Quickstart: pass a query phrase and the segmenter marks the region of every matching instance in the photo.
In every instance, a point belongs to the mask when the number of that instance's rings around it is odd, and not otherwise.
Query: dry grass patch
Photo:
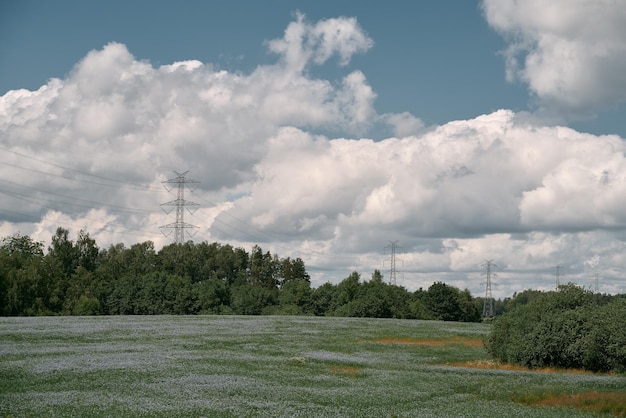
[[[444,347],[456,345],[462,345],[470,347],[483,347],[483,341],[481,338],[469,337],[453,337],[441,339],[425,339],[403,338],[388,337],[386,338],[378,338],[373,341],[377,343],[388,344],[400,344],[435,347]]]
[[[364,374],[361,368],[350,366],[332,366],[330,369],[332,374],[349,377],[356,378],[364,376]]]
[[[562,407],[567,408],[567,407],[594,413],[606,414],[619,417],[626,417],[626,393],[622,392],[588,392],[576,394],[561,394],[541,392],[520,395],[512,400],[527,405]],[[491,360],[474,360],[464,362],[446,363],[447,366],[472,368],[479,369],[489,369],[515,371],[521,371],[543,373],[563,373],[579,375],[601,375],[601,373],[595,373],[590,371],[578,369],[542,368],[530,369],[519,365],[505,364]],[[608,373],[605,375],[612,375],[612,373]]]
[[[518,402],[529,405],[568,407],[595,413],[607,414],[619,417],[626,417],[626,394],[613,392],[609,393],[599,392],[586,392],[572,395],[556,394],[552,394],[530,395],[520,398],[514,400]]]
[[[446,363],[447,366],[472,368],[479,369],[494,369],[499,370],[522,371],[528,371],[544,373],[562,373],[588,375],[597,375],[602,373],[595,373],[590,371],[579,369],[564,369],[549,367],[532,369],[519,365],[503,363],[492,360],[473,360],[462,362]],[[611,373],[607,374],[611,376]]]

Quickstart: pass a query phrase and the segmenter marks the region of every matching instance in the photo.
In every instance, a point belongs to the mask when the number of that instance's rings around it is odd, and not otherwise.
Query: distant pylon
[[[556,288],[558,291],[558,289],[560,285],[560,265],[556,265],[555,268],[555,274]]]
[[[485,272],[480,275],[487,277],[486,278],[486,286],[484,303],[483,308],[483,317],[487,318],[491,318],[495,315],[494,308],[494,303],[492,293],[492,277],[498,276],[492,272],[492,267],[497,267],[492,261],[494,260],[485,260],[485,263],[481,265],[485,268]]]
[[[398,241],[390,241],[390,245],[386,246],[385,249],[390,248],[390,274],[389,283],[396,286],[397,280],[397,274],[396,263],[397,259],[396,256],[397,250],[401,248],[401,247],[397,245]],[[403,260],[398,260],[401,261]]]
[[[172,231],[165,233],[162,229],[169,229],[174,231],[174,242],[178,244],[184,243],[185,239],[185,230],[199,227],[184,222],[184,216],[185,208],[192,215],[200,205],[184,199],[185,184],[196,183],[200,181],[186,179],[185,175],[189,172],[179,173],[175,171],[176,177],[162,182],[165,188],[168,192],[177,187],[177,197],[175,200],[161,204],[164,211],[168,214],[175,208],[176,218],[175,222],[160,227],[166,237],[170,236]],[[168,206],[171,209],[167,210]]]
[[[596,272],[594,275],[594,291],[595,293],[599,293],[599,274]]]

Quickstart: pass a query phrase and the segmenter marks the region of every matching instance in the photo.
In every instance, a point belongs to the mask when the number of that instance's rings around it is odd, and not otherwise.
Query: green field
[[[473,364],[486,363],[487,355],[480,342],[489,331],[487,324],[404,320],[312,317],[238,316],[109,316],[105,317],[66,317],[0,318],[0,416],[71,417],[107,416],[162,417],[487,417],[572,417],[595,416],[593,412],[560,405],[540,405],[534,402],[549,399],[574,399],[577,395],[592,394],[597,398],[626,396],[626,376],[620,376],[460,367],[458,363]]]

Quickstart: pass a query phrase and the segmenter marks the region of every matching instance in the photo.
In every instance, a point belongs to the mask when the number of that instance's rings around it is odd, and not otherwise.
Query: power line
[[[245,226],[245,229],[239,228],[232,223],[228,223],[222,220],[217,215],[211,225],[206,227],[211,230],[215,229],[232,239],[239,240],[243,239],[234,236],[216,225],[218,223],[244,236],[243,240],[265,242],[268,238],[274,241],[274,247],[285,250],[289,252],[295,249],[289,246],[276,244],[276,242],[281,242],[285,240],[285,237],[270,233],[234,215],[227,210],[220,212],[220,215],[224,215],[232,219]],[[342,256],[334,254],[310,249],[307,250],[297,249],[295,250],[304,257],[309,255],[323,257],[333,259],[350,259],[354,256]],[[192,190],[189,190],[195,197],[214,207],[219,206],[201,195],[196,193]],[[192,214],[193,217],[204,223],[202,219]]]
[[[122,225],[118,223],[108,222],[97,229],[127,236],[149,237],[152,235],[149,230]],[[57,218],[53,221],[48,219],[48,221],[57,225],[63,225],[77,229],[86,229],[85,225],[74,222],[67,222]],[[29,218],[33,222],[39,221],[43,222],[44,221],[35,216],[22,213],[6,209],[0,208],[0,212],[9,213],[19,215],[25,218]],[[89,217],[82,217],[81,219],[95,223],[101,220]],[[143,233],[129,232],[129,230],[138,231]],[[93,232],[92,230],[87,232]],[[51,208],[47,208],[52,210]]]
[[[43,171],[6,162],[0,160],[0,164],[19,169],[45,175],[82,183],[91,184],[120,189],[125,189],[143,191],[153,191],[160,190],[149,186],[144,187],[121,184],[112,184],[82,179],[54,173]],[[120,182],[117,180],[111,179],[107,179],[107,181]],[[93,176],[93,175],[81,172],[81,174]],[[96,178],[105,179],[101,175]],[[67,168],[65,170],[71,170],[73,169]]]
[[[141,214],[150,214],[155,212],[135,208],[106,204],[94,201],[61,194],[29,186],[24,185],[4,179],[0,179],[1,182],[22,188],[32,190],[40,193],[47,194],[70,200],[71,202],[66,202],[49,199],[44,197],[34,196],[12,191],[0,190],[0,192],[17,198],[21,198],[19,196],[37,199],[60,204],[87,208],[102,207],[107,207],[119,211]],[[84,202],[90,204],[88,205],[80,204],[74,202]]]
[[[154,191],[159,190],[150,186],[146,186],[142,184],[119,180],[110,178],[68,167],[37,158],[24,154],[2,146],[0,146],[0,150],[3,150],[19,156],[52,166],[65,170],[77,173],[82,175],[96,178],[120,184],[116,187],[128,186],[129,185],[134,186],[141,189],[148,190],[152,190]],[[77,179],[72,179],[76,181],[82,181]]]
[[[278,237],[277,235],[271,234],[240,218],[226,210],[220,212],[220,215],[224,215],[229,217],[246,226],[246,230],[238,228],[219,219],[219,216],[215,218],[214,222],[209,228],[214,228],[221,232],[225,231],[215,228],[214,223],[217,222],[227,226],[232,229],[260,241],[264,241],[268,238],[275,241],[279,241],[284,240],[284,237]],[[218,205],[208,200],[202,196],[196,193],[192,190],[190,192],[199,199],[217,208]],[[258,235],[254,235],[248,231],[252,229],[260,234]],[[233,237],[227,233],[226,235]]]
[[[66,172],[70,172],[108,182],[94,181],[70,175],[60,174],[28,167],[0,160],[0,164],[40,174],[77,182],[121,189],[144,191],[159,191],[157,189],[148,185],[119,180],[83,171],[22,153],[0,145],[0,149],[17,156],[58,168]],[[142,212],[146,214],[154,212],[132,208],[112,205],[68,196],[4,180],[7,183],[19,187],[53,195],[70,200],[71,202],[49,199],[13,192],[5,191],[4,193],[19,199],[25,200],[42,207],[52,208],[43,204],[34,202],[28,198],[42,200],[59,205],[70,205],[76,207],[90,208],[94,206],[112,208],[118,211],[137,213]],[[265,241],[269,238],[274,241],[280,241],[284,239],[259,228],[227,211],[220,213],[245,226],[243,229],[236,227],[234,223],[221,221],[218,217],[208,229],[214,229],[232,238],[235,238],[223,229],[216,226],[216,222],[223,226],[253,238],[255,240]],[[305,253],[332,258],[347,258],[310,249],[304,252],[299,250],[304,256]],[[189,190],[192,194],[210,205],[218,206],[191,190]],[[292,250],[293,248],[285,246],[280,247]],[[78,201],[86,202],[84,204],[76,203]],[[176,223],[170,224],[174,228]],[[195,216],[196,219],[201,219]]]
[[[47,209],[60,210],[51,206],[68,206],[90,209],[94,207],[103,207],[128,213],[151,214],[155,212],[135,208],[105,204],[91,200],[78,198],[6,180],[0,179],[4,183],[24,189],[32,190],[38,193],[23,194],[15,191],[0,190],[0,192]],[[11,163],[0,161],[0,164],[44,175],[60,178],[67,180],[121,189],[144,191],[153,191],[158,189],[147,186],[136,185],[85,172],[26,155],[0,146],[0,148],[17,155],[61,169],[120,184],[110,184],[97,181],[92,181],[22,166]],[[263,235],[271,239],[281,241],[276,236],[260,229],[225,210],[223,214],[246,226],[246,229],[237,228],[234,224],[225,222],[219,219],[214,221],[251,237],[255,235],[250,233],[251,230]],[[215,229],[232,238],[235,238],[222,228],[218,228],[214,223],[209,229]],[[214,206],[218,206],[192,190],[188,190],[197,197]],[[37,195],[40,193],[55,196],[56,199],[47,198]],[[318,251],[309,251],[309,253],[328,256]],[[174,230],[176,222],[163,227],[171,226]],[[35,202],[33,199],[49,203]],[[201,219],[191,213],[197,220]],[[253,239],[259,239],[258,235]]]

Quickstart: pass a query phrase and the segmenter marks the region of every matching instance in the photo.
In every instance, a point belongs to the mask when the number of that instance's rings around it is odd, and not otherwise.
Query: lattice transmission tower
[[[397,245],[398,241],[390,241],[390,245],[386,246],[385,250],[389,248],[390,250],[390,259],[389,257],[390,265],[390,274],[389,283],[395,285],[396,285],[397,281],[397,273],[396,264],[399,260],[402,264],[402,260],[396,258],[396,253],[401,247]]]
[[[485,260],[485,263],[481,265],[486,270],[480,275],[485,276],[486,280],[485,285],[485,295],[483,309],[483,317],[487,318],[491,318],[495,315],[494,308],[494,301],[492,293],[492,278],[498,276],[492,272],[492,267],[497,267],[493,262],[493,260]]]
[[[201,183],[198,181],[185,178],[188,171],[181,173],[174,171],[177,177],[161,182],[169,193],[176,188],[177,199],[161,204],[162,207],[166,214],[171,213],[175,208],[175,222],[159,227],[167,238],[174,232],[174,243],[181,244],[185,242],[185,231],[197,228],[197,226],[184,222],[184,214],[186,209],[191,215],[197,210],[200,205],[184,199],[184,192],[187,185]],[[190,237],[194,235],[188,231]],[[170,229],[167,233],[163,231]]]
[[[560,285],[560,275],[561,277],[560,270],[561,266],[560,265],[556,265],[555,268],[555,277],[556,287],[557,291]]]
[[[594,280],[594,291],[595,293],[599,293],[599,275],[597,272],[593,274]]]

